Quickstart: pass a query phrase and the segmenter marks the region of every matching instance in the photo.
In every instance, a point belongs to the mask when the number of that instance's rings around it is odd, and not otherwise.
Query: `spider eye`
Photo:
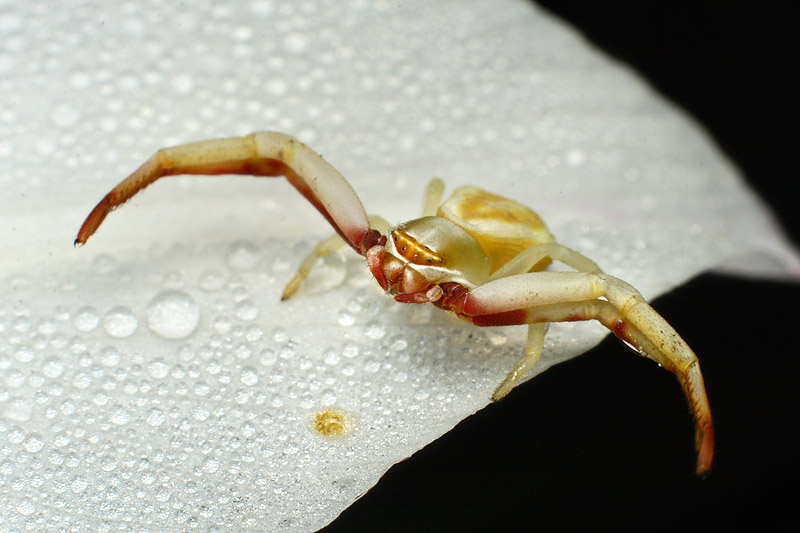
[[[431,259],[427,259],[426,262],[427,264],[431,264],[432,262],[432,260]]]

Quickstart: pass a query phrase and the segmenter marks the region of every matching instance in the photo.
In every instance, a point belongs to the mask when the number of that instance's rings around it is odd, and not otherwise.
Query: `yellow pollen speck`
[[[353,428],[353,416],[349,413],[339,409],[329,408],[318,412],[314,416],[312,422],[312,427],[316,432],[325,437],[332,438],[343,437],[350,433]]]

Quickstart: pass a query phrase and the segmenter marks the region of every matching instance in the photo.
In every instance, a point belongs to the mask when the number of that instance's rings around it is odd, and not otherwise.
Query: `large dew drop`
[[[173,290],[167,290],[158,294],[150,301],[147,311],[147,322],[150,329],[159,336],[170,339],[179,339],[186,338],[194,332],[198,325],[200,317],[200,310],[198,305],[192,297],[183,291]]]

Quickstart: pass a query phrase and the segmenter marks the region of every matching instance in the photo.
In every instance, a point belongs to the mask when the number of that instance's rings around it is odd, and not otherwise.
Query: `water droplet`
[[[208,457],[203,461],[202,470],[207,473],[213,473],[218,471],[220,466],[220,462],[216,459]]]
[[[35,453],[39,451],[43,448],[44,444],[44,440],[39,434],[33,433],[28,436],[23,445],[26,450],[31,453]]]
[[[76,312],[73,324],[78,331],[87,332],[91,331],[96,328],[99,323],[99,316],[93,307],[83,307]]]
[[[34,358],[36,353],[34,349],[30,346],[26,345],[22,345],[14,352],[14,356],[18,361],[23,363],[27,363],[31,362]]]
[[[74,337],[70,342],[70,349],[73,354],[78,354],[85,353],[88,349],[86,342],[82,338],[78,337]]]
[[[222,364],[217,360],[215,359],[210,361],[206,366],[205,371],[210,375],[215,375],[219,374],[222,370]]]
[[[289,33],[285,38],[283,42],[284,47],[288,52],[296,54],[300,54],[306,49],[308,42],[307,38],[302,34],[298,33]]]
[[[288,88],[287,84],[284,80],[276,79],[272,79],[265,82],[264,87],[267,93],[275,97],[283,96],[287,92]]]
[[[71,88],[79,90],[87,88],[91,83],[91,79],[89,75],[85,72],[79,71],[74,71],[70,76],[68,82]]]
[[[21,515],[28,516],[34,513],[36,509],[35,503],[29,498],[24,498],[18,502],[17,507],[17,512]]]
[[[120,362],[122,357],[120,351],[116,347],[112,346],[107,346],[101,350],[100,355],[99,353],[100,362],[103,366],[110,367],[117,366]]]
[[[373,357],[369,357],[364,360],[363,367],[364,371],[371,374],[377,373],[380,369],[381,365],[379,361],[378,361]]]
[[[180,74],[172,80],[172,85],[178,95],[187,95],[192,92],[195,86],[195,82],[191,75],[185,74]]]
[[[245,336],[246,340],[251,343],[255,343],[263,337],[264,333],[263,329],[257,326],[252,326],[247,329]]]
[[[250,300],[243,300],[236,305],[235,313],[238,318],[242,320],[253,320],[259,315],[259,310],[257,306]]]
[[[88,482],[83,478],[77,475],[72,481],[70,485],[72,492],[77,494],[85,491],[88,487]]]
[[[293,444],[291,444],[284,447],[283,452],[286,455],[294,455],[298,453],[299,451],[299,447]]]
[[[218,290],[224,287],[225,283],[225,277],[223,273],[215,269],[204,271],[200,278],[199,284],[202,289],[210,292]]]
[[[93,259],[92,266],[95,271],[99,273],[106,274],[110,273],[114,271],[118,268],[118,262],[112,255],[108,254],[100,254]]]
[[[270,348],[266,348],[261,352],[259,360],[263,366],[270,366],[274,364],[277,360],[277,355],[275,351]]]
[[[228,317],[224,315],[220,315],[214,320],[213,325],[214,330],[218,333],[222,335],[226,334],[230,332],[233,326],[232,320]]]
[[[33,406],[27,399],[21,398],[14,398],[9,402],[8,402],[4,413],[6,417],[12,420],[22,422],[27,421],[31,418],[33,411]]]
[[[51,336],[57,332],[58,326],[55,321],[51,320],[43,320],[39,325],[37,329],[43,335]]]
[[[204,421],[208,419],[211,414],[210,410],[204,406],[196,406],[192,411],[192,415],[195,420],[200,421]]]
[[[51,139],[41,139],[36,142],[36,148],[39,155],[45,157],[50,156],[54,154],[58,148],[58,143]]]
[[[59,104],[53,111],[51,119],[55,125],[62,128],[69,128],[74,126],[81,120],[81,113],[75,106],[68,104]]]
[[[494,346],[500,346],[505,345],[508,341],[508,337],[501,333],[493,333],[489,335],[489,339],[490,343]]]
[[[250,5],[250,10],[254,15],[262,17],[266,16],[272,13],[275,7],[273,3],[269,0],[257,0]]]
[[[350,313],[346,311],[340,311],[338,314],[338,323],[342,326],[346,327],[351,326],[355,323],[355,317]]]
[[[71,437],[67,431],[61,431],[56,434],[53,441],[53,445],[57,448],[61,448],[67,446],[71,443]],[[63,413],[66,415],[72,414],[68,412]]]
[[[182,345],[178,352],[179,359],[184,362],[188,362],[194,359],[196,355],[194,349],[189,345]]]
[[[329,348],[323,354],[323,358],[325,363],[329,365],[335,365],[339,363],[341,359],[341,353],[335,349]]]
[[[195,383],[194,387],[194,391],[195,395],[202,397],[208,395],[211,390],[210,384],[200,381]]]
[[[113,455],[104,455],[101,460],[100,464],[102,470],[106,472],[110,472],[116,469],[117,465],[117,461]]]
[[[353,342],[346,342],[342,347],[342,354],[347,358],[353,358],[359,355],[359,347],[357,343]]]
[[[9,443],[15,444],[19,444],[23,442],[26,435],[24,431],[20,428],[16,426],[12,426],[11,430],[8,434],[7,438]]]
[[[259,378],[257,371],[251,367],[246,367],[242,369],[242,374],[240,379],[242,383],[248,386],[252,386],[258,384]]]
[[[233,351],[237,358],[241,360],[248,359],[252,355],[253,351],[252,347],[246,344],[238,344]]]
[[[0,56],[0,75],[4,75],[7,73],[12,72],[18,63],[18,59],[11,54],[3,53]],[[17,119],[17,114],[10,110],[6,110],[0,117],[10,123]],[[5,148],[2,152],[6,152]],[[3,155],[8,155],[4,153]]]
[[[282,346],[281,346],[278,352],[279,357],[286,360],[291,359],[296,355],[296,351],[295,347],[293,343],[288,343]]]
[[[159,379],[166,377],[169,373],[170,367],[166,362],[160,359],[155,359],[149,363],[147,367],[148,371],[151,377]]]
[[[383,338],[386,334],[386,327],[382,324],[375,321],[371,321],[366,324],[365,329],[365,336],[372,339],[377,340]]]
[[[91,377],[85,372],[80,372],[74,376],[73,381],[73,386],[79,389],[84,389],[89,387],[91,383]]]
[[[133,17],[126,17],[121,21],[121,27],[128,33],[135,36],[141,35],[146,31],[147,26],[144,21]]]
[[[157,427],[163,424],[166,419],[164,412],[158,408],[152,408],[148,413],[146,417],[146,421],[150,426]]]
[[[112,412],[110,420],[115,424],[120,425],[124,425],[128,423],[131,419],[131,414],[121,407],[118,407]]]
[[[283,328],[277,327],[273,329],[272,334],[273,340],[278,343],[282,343],[287,341],[289,337],[287,331]]]
[[[63,372],[64,368],[64,364],[61,360],[54,356],[47,358],[44,362],[42,369],[43,374],[48,378],[55,379],[59,377]]]
[[[40,390],[45,383],[45,379],[42,375],[35,371],[34,371],[29,374],[28,379],[28,384],[35,390]]]
[[[401,336],[394,336],[392,340],[391,348],[396,351],[401,351],[406,349],[408,345],[408,342],[406,338]]]
[[[306,396],[301,399],[299,404],[301,408],[306,409],[311,409],[315,404],[315,400],[309,396]]]
[[[259,262],[259,254],[258,249],[252,242],[241,240],[233,242],[229,245],[226,254],[228,264],[231,269],[235,271],[245,271],[255,269]]]
[[[332,389],[327,389],[322,391],[322,393],[320,401],[322,405],[326,406],[330,406],[334,404],[338,399],[336,394]]]
[[[193,298],[185,292],[176,290],[167,290],[158,294],[150,301],[147,311],[147,320],[149,328],[155,333],[165,338],[172,339],[180,339],[185,338],[192,334],[198,326],[200,318],[200,311],[199,307]]]
[[[103,318],[103,327],[110,336],[117,338],[129,337],[135,332],[138,327],[138,320],[130,308],[123,306],[117,306],[108,311]]]

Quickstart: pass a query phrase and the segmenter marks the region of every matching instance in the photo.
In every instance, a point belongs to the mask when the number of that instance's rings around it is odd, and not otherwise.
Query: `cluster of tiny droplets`
[[[15,306],[0,306],[0,370],[4,379],[0,400],[0,483],[7,524],[40,526],[58,523],[112,530],[116,524],[160,517],[188,526],[218,522],[224,526],[243,525],[228,522],[220,506],[235,506],[256,525],[266,515],[290,521],[295,507],[275,514],[286,481],[316,470],[314,482],[336,487],[336,501],[351,497],[358,484],[337,465],[350,440],[367,439],[376,433],[402,439],[406,422],[396,416],[398,409],[432,418],[428,400],[451,401],[450,393],[426,380],[444,364],[454,381],[464,372],[455,354],[464,342],[493,343],[488,335],[466,336],[464,327],[428,306],[401,306],[382,296],[366,274],[362,259],[344,252],[325,258],[292,301],[278,302],[281,284],[289,278],[285,244],[233,241],[222,250],[176,247],[148,260],[147,266],[101,253],[85,270],[73,273],[59,305],[52,309],[25,298],[35,287],[34,280],[20,274],[7,279],[19,296]],[[341,408],[348,423],[346,438],[328,444],[324,434],[315,434],[312,419],[320,410]],[[333,307],[317,317],[307,317],[307,306],[320,299]],[[89,502],[103,511],[103,524],[81,514]],[[186,492],[214,498],[205,504],[184,496]],[[427,325],[422,338],[414,330]],[[309,343],[323,334],[328,341]]]

